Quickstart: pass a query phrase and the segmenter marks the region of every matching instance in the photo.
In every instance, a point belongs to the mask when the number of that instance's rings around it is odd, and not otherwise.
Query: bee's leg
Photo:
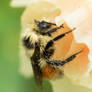
[[[49,61],[47,60],[46,62],[51,65],[54,66],[62,66],[71,61],[75,59],[77,55],[81,53],[83,50],[80,51],[74,54],[68,58],[62,61],[61,60],[57,60]]]
[[[49,48],[53,46],[54,42],[62,38],[73,31],[74,29],[75,31],[75,28],[65,33],[61,34],[48,42],[45,48],[45,51],[49,49]]]
[[[34,49],[35,45],[36,44],[32,43],[32,40],[31,42],[30,37],[26,38],[24,38],[23,41],[24,46],[28,49]]]
[[[56,41],[62,38],[73,31],[74,29],[75,31],[75,28],[71,30],[62,34],[61,34],[53,39],[53,41]]]
[[[46,33],[50,35],[51,35],[51,33],[55,32],[59,29],[64,28],[63,24],[59,27],[58,27],[51,29]]]
[[[48,42],[43,52],[43,57],[46,58],[44,59],[49,58],[53,55],[54,51],[53,46],[54,42],[64,37],[65,36],[67,36],[65,35],[73,31],[75,29],[71,30],[67,32],[56,37]]]

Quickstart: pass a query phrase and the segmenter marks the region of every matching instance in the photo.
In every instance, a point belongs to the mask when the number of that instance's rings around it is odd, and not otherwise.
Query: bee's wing
[[[28,78],[29,78],[34,75],[35,80],[38,86],[38,87],[42,88],[42,80],[41,71],[39,65],[33,61],[30,61],[32,60],[28,57],[24,48],[21,44],[20,46],[20,66],[19,70],[22,75]]]
[[[21,74],[28,78],[31,78],[29,77],[33,76],[34,73],[34,77],[36,82],[38,86],[38,87],[42,89],[42,79],[41,70],[39,65],[40,64],[36,62],[38,61],[31,60],[31,56],[30,58],[27,53],[26,52],[26,51],[21,42],[20,43],[20,56],[19,54],[20,58],[20,66],[19,70]],[[37,54],[35,53],[32,55],[34,56]]]
[[[42,89],[42,76],[40,67],[36,62],[35,64],[33,60],[32,62],[32,66],[34,74],[34,76],[36,83],[38,86],[38,87]]]
[[[34,74],[35,80],[38,86],[42,89],[42,76],[41,67],[39,66],[40,54],[40,46],[39,42],[35,44],[35,47],[33,56],[31,58],[31,62]]]

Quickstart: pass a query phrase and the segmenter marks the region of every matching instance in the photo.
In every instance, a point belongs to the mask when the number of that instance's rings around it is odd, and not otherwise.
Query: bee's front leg
[[[61,39],[67,35],[68,34],[72,32],[75,28],[74,29],[64,33],[57,36],[51,40],[49,41],[48,42],[45,47],[44,52],[44,56],[47,57],[48,52],[52,55],[54,51],[54,49],[52,48],[54,44],[54,42],[59,40],[60,39]]]
[[[50,65],[55,66],[63,66],[67,63],[73,60],[78,56],[76,55],[79,55],[83,50],[80,51],[72,55],[66,59],[62,61],[63,60],[49,60],[45,61]]]

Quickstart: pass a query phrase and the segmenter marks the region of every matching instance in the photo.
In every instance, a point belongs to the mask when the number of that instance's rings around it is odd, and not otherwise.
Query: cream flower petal
[[[39,1],[40,0],[12,0],[10,4],[12,7],[25,7],[31,3]]]

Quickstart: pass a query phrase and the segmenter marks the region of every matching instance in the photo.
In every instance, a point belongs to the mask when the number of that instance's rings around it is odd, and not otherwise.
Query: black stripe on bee
[[[54,49],[53,48],[49,48],[49,49],[44,51],[43,54],[44,58],[46,59],[51,57],[54,53]]]
[[[24,46],[29,49],[34,49],[35,48],[35,44],[31,42],[33,41],[30,40],[30,37],[26,38],[24,38],[23,41]]]

